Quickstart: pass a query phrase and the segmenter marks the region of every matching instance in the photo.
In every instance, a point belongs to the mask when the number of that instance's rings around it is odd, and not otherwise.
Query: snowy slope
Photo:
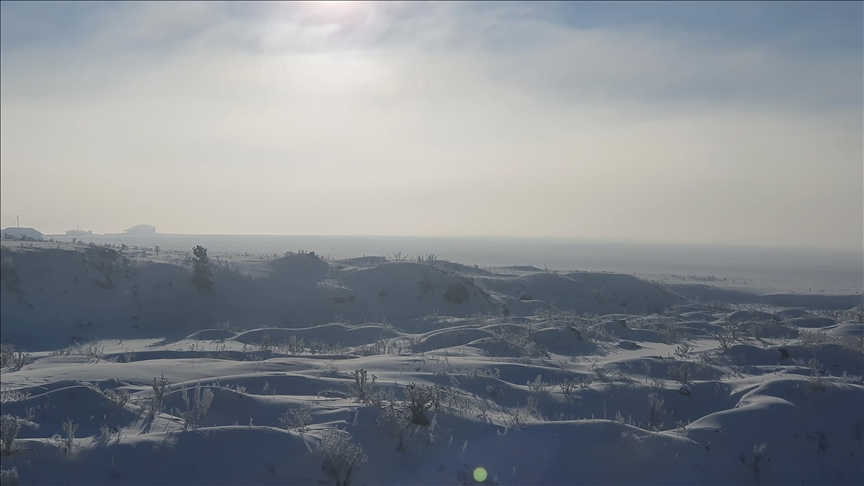
[[[2,323],[4,424],[22,424],[10,449],[0,456],[3,470],[14,468],[22,484],[334,484],[345,476],[328,474],[327,445],[335,428],[347,431],[366,457],[350,475],[350,484],[860,484],[864,481],[864,397],[861,310],[694,303],[667,288],[624,275],[579,273],[561,275],[539,272],[499,275],[457,265],[364,259],[328,262],[306,254],[288,256],[272,264],[217,268],[214,295],[199,295],[189,283],[190,272],[176,256],[168,260],[66,245],[60,248],[3,248]],[[363,369],[374,381],[364,399],[352,372]],[[205,413],[193,417],[196,401],[213,394]],[[76,427],[74,437],[65,441],[69,419]],[[489,474],[483,482],[473,478],[480,466]],[[14,355],[10,344],[31,354]],[[290,417],[306,417],[304,428]],[[349,458],[344,446],[336,458]]]

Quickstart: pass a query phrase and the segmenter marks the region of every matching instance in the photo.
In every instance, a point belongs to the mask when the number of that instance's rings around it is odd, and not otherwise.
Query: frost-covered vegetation
[[[329,261],[302,250],[267,261],[251,257],[224,266],[198,249],[196,258],[161,250],[161,259],[98,247],[53,245],[49,248],[3,246],[3,263],[17,278],[14,288],[2,286],[2,484],[475,484],[471,471],[481,466],[490,474],[482,484],[767,484],[816,483],[861,484],[864,453],[863,307],[858,296],[843,308],[772,307],[718,300],[705,304],[685,299],[668,287],[624,275],[530,271],[498,273],[447,262],[433,255]]]

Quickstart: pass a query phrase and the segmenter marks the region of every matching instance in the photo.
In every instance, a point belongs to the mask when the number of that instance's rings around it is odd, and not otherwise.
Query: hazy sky
[[[777,3],[376,4],[372,3],[21,3],[2,3],[0,138],[2,227],[20,222],[51,233],[73,228],[79,216],[82,228],[111,233],[144,222],[173,233],[448,235],[551,235],[598,239],[862,248],[864,233],[864,12],[863,2]]]

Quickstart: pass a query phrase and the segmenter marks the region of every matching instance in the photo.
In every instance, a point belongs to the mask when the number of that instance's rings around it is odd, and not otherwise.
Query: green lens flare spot
[[[486,480],[488,476],[487,471],[482,467],[477,467],[473,472],[473,476],[475,481],[480,482],[482,482]]]

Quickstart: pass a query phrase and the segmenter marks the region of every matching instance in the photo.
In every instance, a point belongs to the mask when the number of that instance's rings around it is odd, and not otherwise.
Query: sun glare
[[[318,9],[325,10],[344,10],[351,7],[353,4],[357,4],[360,2],[356,2],[344,0],[332,0],[328,1],[322,0],[313,1],[305,2],[306,4],[311,5]]]

